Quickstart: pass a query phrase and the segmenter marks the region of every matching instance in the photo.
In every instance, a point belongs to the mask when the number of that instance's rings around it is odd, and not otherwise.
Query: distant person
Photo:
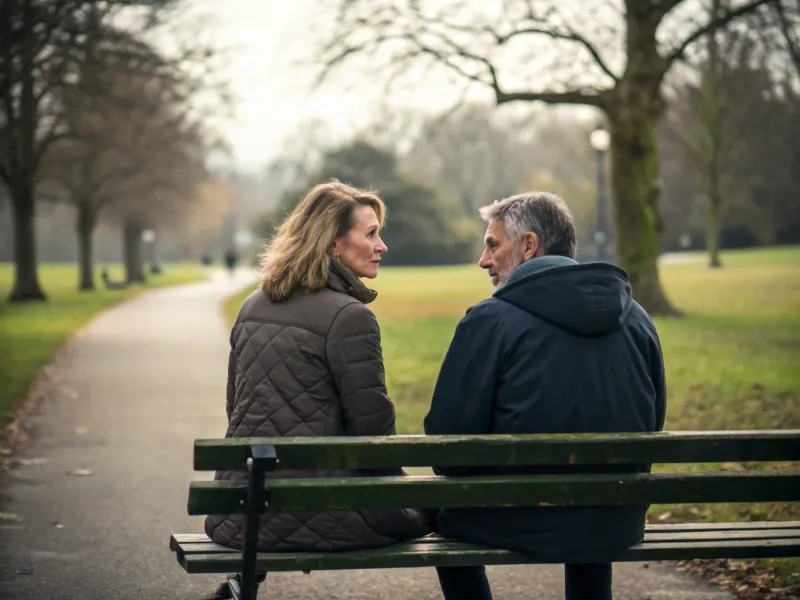
[[[386,390],[379,327],[373,312],[366,306],[378,295],[360,280],[376,278],[386,246],[379,236],[385,210],[382,200],[373,193],[335,182],[315,186],[281,225],[275,237],[262,256],[262,283],[244,302],[231,332],[226,411],[228,420],[226,437],[341,436],[386,436],[395,434],[395,410]],[[348,550],[379,547],[429,533],[424,513],[411,509],[385,509],[327,513],[263,514],[257,543],[259,551]],[[217,543],[242,548],[244,533],[243,514],[207,517],[205,531]],[[301,472],[281,471],[280,476],[335,477],[351,475],[348,471],[322,470]],[[246,473],[217,472],[216,480],[244,478]],[[387,474],[402,475],[402,470],[387,470]]]
[[[238,257],[235,251],[231,250],[227,250],[224,258],[226,266],[232,275],[236,267],[238,261]]]
[[[633,300],[628,274],[614,265],[599,263],[580,265],[573,260],[576,250],[576,235],[570,211],[558,196],[536,192],[503,199],[481,209],[480,214],[488,224],[480,267],[486,269],[495,289],[493,295],[470,309],[458,325],[438,377],[429,412],[424,421],[426,434],[544,434],[598,432],[656,432],[663,428],[666,398],[663,360],[658,336],[650,316]],[[498,547],[565,564],[565,584],[567,600],[610,600],[613,557],[642,540],[647,506],[621,507],[452,508],[439,511],[437,529],[444,535],[484,545]],[[492,597],[484,567],[454,567],[437,569],[445,599],[486,600]],[[582,469],[482,468],[481,473],[578,472]],[[650,465],[620,467],[619,471],[649,471]]]

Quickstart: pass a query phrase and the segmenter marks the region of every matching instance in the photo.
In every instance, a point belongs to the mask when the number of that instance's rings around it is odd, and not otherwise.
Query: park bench
[[[246,513],[247,522],[243,552],[216,544],[203,534],[173,534],[169,543],[180,565],[189,573],[241,573],[228,583],[233,597],[253,600],[257,591],[256,575],[271,572],[472,565],[533,564],[538,560],[509,551],[461,542],[435,535],[386,547],[361,551],[257,553],[256,546],[259,513],[270,511],[280,512],[401,507],[474,507],[622,505],[738,502],[800,502],[800,469],[792,461],[800,461],[800,430],[689,432],[634,434],[346,437],[316,438],[243,438],[195,441],[194,466],[196,471],[229,470],[249,471],[248,479],[237,481],[197,481],[190,484],[188,507],[189,515]],[[616,561],[647,561],[730,558],[800,557],[800,521],[767,522],[647,524],[644,541],[612,559]],[[376,469],[396,467],[431,467],[526,466],[556,467],[593,465],[591,474],[480,476],[370,476],[339,478],[280,478],[281,469]],[[613,473],[619,465],[643,463],[681,465],[696,463],[779,463],[760,468],[707,471],[683,467],[680,471],[645,473]]]

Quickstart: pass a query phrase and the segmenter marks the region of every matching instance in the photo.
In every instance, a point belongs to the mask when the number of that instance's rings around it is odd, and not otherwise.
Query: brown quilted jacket
[[[259,288],[243,304],[232,331],[227,390],[228,437],[247,437],[391,435],[395,433],[394,407],[386,392],[378,323],[364,303],[372,300],[375,295],[337,261],[333,261],[328,287],[312,293],[299,292],[283,303],[272,303]],[[320,513],[262,514],[258,548],[262,551],[313,550],[347,550],[382,546],[428,533],[423,513],[412,509],[337,511]],[[242,515],[207,516],[205,527],[207,535],[220,544],[241,548],[244,540]],[[280,471],[280,477],[335,477],[353,474],[345,471]],[[245,478],[245,473],[218,472],[214,479]]]

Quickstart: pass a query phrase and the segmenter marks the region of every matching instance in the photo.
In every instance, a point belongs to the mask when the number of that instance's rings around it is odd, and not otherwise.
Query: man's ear
[[[521,245],[522,255],[523,261],[526,261],[541,255],[538,237],[534,232],[525,232],[520,243]]]

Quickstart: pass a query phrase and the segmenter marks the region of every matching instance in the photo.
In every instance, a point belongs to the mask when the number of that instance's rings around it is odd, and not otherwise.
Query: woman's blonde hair
[[[300,288],[311,291],[324,287],[328,279],[329,259],[328,250],[337,238],[347,234],[354,224],[354,212],[357,206],[371,206],[374,210],[381,227],[384,221],[385,206],[382,200],[373,192],[349,186],[334,180],[314,187],[283,222],[261,256],[262,289],[273,302],[283,301]]]

